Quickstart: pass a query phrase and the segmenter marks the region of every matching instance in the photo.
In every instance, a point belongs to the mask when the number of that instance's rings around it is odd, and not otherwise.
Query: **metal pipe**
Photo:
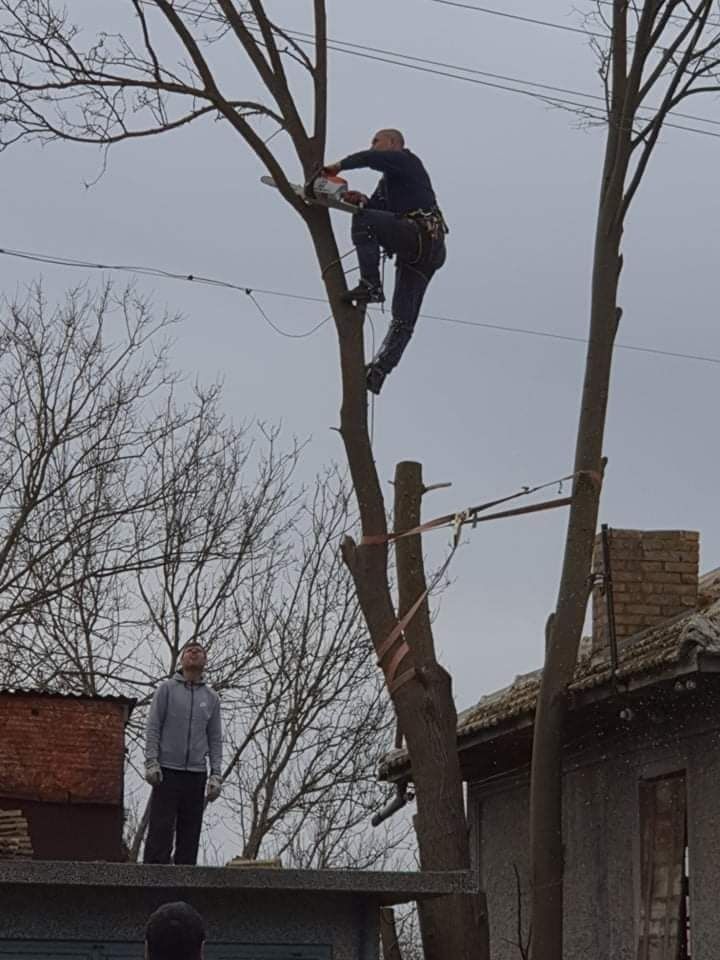
[[[603,558],[603,576],[607,623],[612,672],[614,678],[618,665],[618,657],[613,588],[609,539],[609,528],[607,524],[601,524],[601,534]]]
[[[410,800],[414,799],[414,793],[407,788],[408,780],[404,779],[395,785],[396,795],[376,814],[371,819],[371,824],[374,828],[378,826],[405,806]]]

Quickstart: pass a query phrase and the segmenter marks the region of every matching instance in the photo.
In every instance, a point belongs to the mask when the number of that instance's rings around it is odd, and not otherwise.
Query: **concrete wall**
[[[1,890],[0,928],[3,941],[88,941],[101,944],[118,943],[137,944],[136,956],[141,957],[144,925],[150,913],[162,903],[179,899],[187,900],[200,911],[206,921],[209,943],[278,944],[304,945],[319,944],[332,946],[332,960],[376,960],[378,953],[377,904],[343,894],[304,894],[299,892],[227,890],[218,889],[174,890],[131,888],[116,890],[105,888],[18,886]]]
[[[714,729],[720,718],[709,716],[679,718],[673,727],[626,738],[623,742],[599,747],[567,763],[564,785],[564,830],[566,865],[565,960],[635,960],[639,891],[639,839],[638,780],[686,770],[690,869],[690,901],[693,960],[716,960],[720,955],[720,910],[718,904],[720,885],[720,733]],[[523,918],[526,926],[529,912],[528,891],[528,780],[526,772],[492,783],[472,783],[469,791],[470,809],[477,839],[480,868],[488,898],[493,960],[517,960],[518,918],[516,884],[512,864],[517,864],[521,876]]]

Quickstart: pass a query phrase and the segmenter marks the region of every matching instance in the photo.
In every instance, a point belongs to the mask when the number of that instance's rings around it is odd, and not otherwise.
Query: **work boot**
[[[366,368],[366,381],[367,389],[375,395],[379,395],[385,379],[387,375],[377,363],[371,363]]]
[[[379,283],[374,283],[361,279],[358,285],[344,294],[342,298],[345,303],[355,303],[358,305],[362,305],[374,303],[384,303],[385,299],[384,293],[382,287]]]

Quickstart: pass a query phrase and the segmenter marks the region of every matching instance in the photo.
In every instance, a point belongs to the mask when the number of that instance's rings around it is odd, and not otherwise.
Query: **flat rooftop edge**
[[[123,863],[60,861],[18,861],[0,861],[0,885],[85,886],[116,888],[201,888],[272,892],[300,891],[305,892],[358,894],[396,902],[460,893],[472,894],[478,891],[477,876],[471,871],[425,871],[403,872],[352,870],[304,870],[273,868],[231,867],[201,867]]]

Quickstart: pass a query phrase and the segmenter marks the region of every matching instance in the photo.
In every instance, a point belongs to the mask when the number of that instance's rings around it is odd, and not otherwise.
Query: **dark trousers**
[[[396,256],[396,276],[392,307],[392,322],[373,362],[387,374],[397,365],[413,333],[427,287],[433,275],[445,262],[446,252],[444,235],[434,236],[416,221],[402,218],[385,211],[365,210],[353,216],[352,239],[357,252],[361,278],[372,285],[380,284],[379,268],[381,248]]]
[[[148,831],[144,853],[144,863],[170,864],[174,839],[175,843],[174,864],[196,865],[204,809],[206,774],[198,772],[179,771],[162,767],[163,781],[152,789]]]

